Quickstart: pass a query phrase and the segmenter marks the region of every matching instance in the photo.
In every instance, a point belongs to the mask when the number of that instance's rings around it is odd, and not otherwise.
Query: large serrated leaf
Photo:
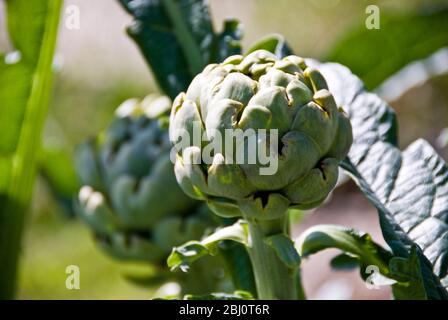
[[[416,244],[423,250],[417,250],[421,275],[424,280],[426,298],[434,299],[448,298],[448,294],[441,286],[439,279],[446,277],[448,265],[446,253],[448,241],[447,233],[448,205],[448,172],[446,164],[436,153],[431,146],[422,140],[417,141],[403,153],[397,148],[396,121],[393,110],[376,95],[365,91],[361,81],[346,68],[334,63],[315,64],[315,66],[323,73],[336,100],[346,111],[352,122],[354,142],[347,158],[343,163],[343,168],[348,171],[366,196],[378,210],[384,238],[397,257],[409,258],[411,248]]]
[[[422,249],[423,253],[432,264],[435,275],[442,279],[446,277],[448,272],[448,167],[444,161],[425,140],[418,140],[411,145],[402,153],[396,148],[387,144],[380,142],[372,146],[367,157],[355,167],[348,164],[343,165],[358,180],[363,179],[366,185],[363,189],[381,203],[383,217],[381,222],[386,240],[395,251],[401,252],[414,242]]]

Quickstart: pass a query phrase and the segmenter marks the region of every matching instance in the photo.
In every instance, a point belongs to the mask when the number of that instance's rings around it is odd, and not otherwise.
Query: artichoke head
[[[246,56],[235,55],[228,58],[222,63],[209,65],[194,78],[187,91],[178,95],[173,104],[170,119],[170,141],[176,146],[175,173],[178,182],[187,195],[197,199],[205,200],[214,212],[225,217],[247,216],[259,219],[272,219],[282,216],[288,208],[309,209],[321,204],[337,182],[339,162],[347,155],[352,142],[352,132],[350,123],[342,109],[337,106],[323,76],[316,70],[308,67],[304,59],[297,56],[288,56],[280,60],[268,51],[258,50]],[[260,173],[269,166],[260,160],[253,162],[248,160],[260,147],[278,161],[275,171],[268,174]],[[242,140],[225,134],[227,130],[244,132]],[[203,134],[202,139],[185,139],[184,132],[188,133],[188,137],[193,137],[199,129]],[[211,161],[203,161],[211,149]],[[230,140],[232,144],[229,150],[224,147]],[[217,137],[224,137],[220,143],[216,143]],[[256,149],[250,149],[249,144],[256,144]],[[208,148],[211,144],[219,147]]]
[[[116,111],[113,121],[102,135],[79,146],[76,155],[77,172],[83,185],[79,193],[78,210],[81,217],[93,231],[101,247],[110,254],[120,259],[139,260],[154,263],[163,263],[173,247],[191,239],[200,238],[209,224],[207,214],[198,208],[198,202],[186,196],[178,186],[173,171],[173,165],[169,158],[170,146],[168,135],[168,115],[171,104],[170,98],[149,96],[142,100],[131,99],[123,103]]]

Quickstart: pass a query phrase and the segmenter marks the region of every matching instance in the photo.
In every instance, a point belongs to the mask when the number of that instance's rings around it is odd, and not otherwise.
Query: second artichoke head
[[[210,216],[207,211],[200,208],[200,203],[186,196],[177,185],[169,155],[171,149],[168,137],[168,115],[171,104],[170,98],[149,96],[143,100],[131,99],[122,104],[116,111],[113,121],[102,135],[83,144],[77,149],[77,162],[78,174],[83,185],[79,193],[78,210],[82,218],[92,230],[101,247],[114,257],[126,260],[143,261],[163,265],[172,248],[188,240],[199,238],[210,225]]]

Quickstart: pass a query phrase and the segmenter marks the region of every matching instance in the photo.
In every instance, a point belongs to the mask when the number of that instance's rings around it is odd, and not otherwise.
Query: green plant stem
[[[265,240],[267,236],[283,233],[288,234],[288,225],[285,217],[277,220],[261,221],[251,219],[247,219],[249,229],[250,241],[250,245],[248,249],[254,272],[258,298],[264,300],[277,300],[275,299],[287,300],[304,299],[303,292],[300,281],[299,269],[291,269],[283,262],[279,258],[273,248],[266,244]]]
[[[60,13],[62,6],[62,0],[50,0],[48,4],[48,12],[42,44],[39,54],[39,58],[34,75],[30,94],[27,103],[17,149],[13,157],[13,163],[10,184],[6,194],[1,196],[0,203],[4,204],[0,221],[0,299],[10,299],[14,297],[16,289],[16,284],[18,260],[21,248],[21,242],[25,217],[28,210],[35,178],[38,153],[41,141],[41,135],[47,112],[52,82],[52,72],[51,72],[59,22]]]

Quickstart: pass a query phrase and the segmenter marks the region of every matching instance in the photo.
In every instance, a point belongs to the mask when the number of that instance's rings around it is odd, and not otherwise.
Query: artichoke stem
[[[266,244],[264,240],[268,236],[282,233],[289,234],[289,228],[286,217],[279,219],[267,221],[262,221],[251,219],[246,219],[248,223],[251,243],[248,249],[254,272],[258,298],[262,300],[289,300],[304,299],[303,291],[301,285],[299,268],[293,269],[290,268],[280,260],[273,248]]]

